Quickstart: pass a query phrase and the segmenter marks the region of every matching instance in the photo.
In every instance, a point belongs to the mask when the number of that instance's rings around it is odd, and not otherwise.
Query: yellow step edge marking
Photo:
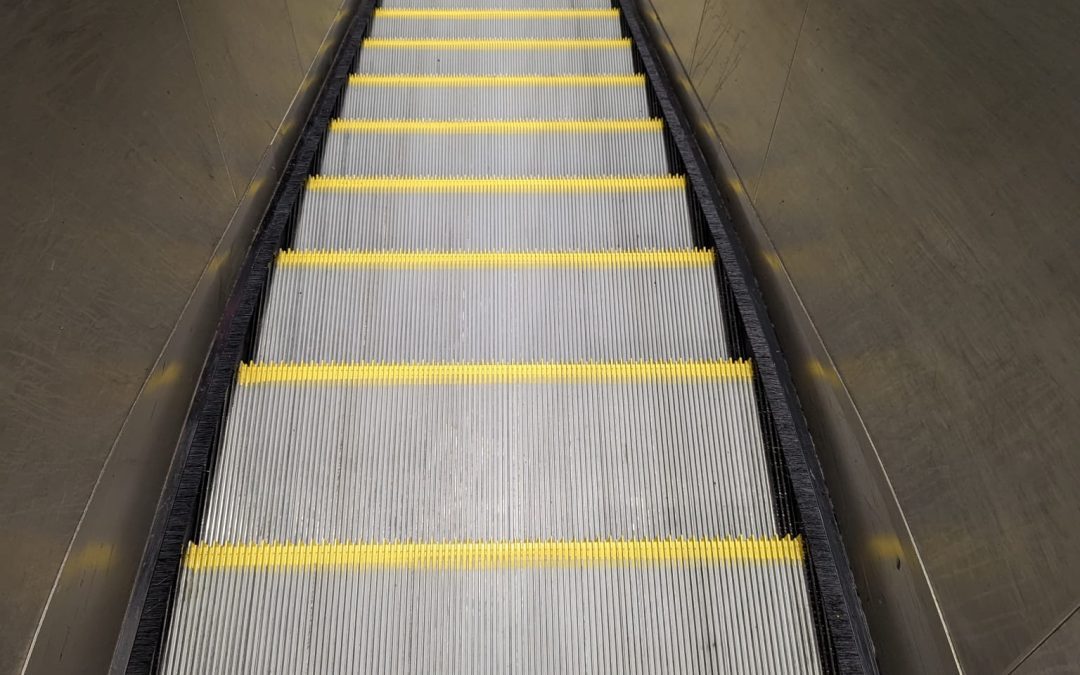
[[[554,75],[550,76],[536,75],[519,76],[481,75],[386,75],[352,74],[348,83],[353,86],[414,87],[500,87],[504,88],[533,86],[562,87],[577,87],[588,86],[601,87],[630,86],[643,88],[645,84],[644,75]]]
[[[686,190],[685,177],[678,175],[662,176],[622,176],[577,178],[573,177],[557,178],[419,178],[340,176],[313,176],[308,179],[307,188],[313,191],[363,192],[419,192],[442,193],[578,193],[601,192],[649,192],[667,190]]]
[[[714,380],[748,380],[753,376],[752,362],[742,360],[718,361],[586,363],[292,363],[241,363],[236,379],[240,386],[275,383],[419,384],[481,384],[558,382]]]
[[[547,133],[661,132],[664,126],[661,119],[562,120],[504,120],[448,121],[374,119],[333,119],[330,124],[330,130],[334,132],[363,133],[469,134],[524,134]]]
[[[485,252],[420,252],[329,250],[281,250],[276,257],[279,267],[344,267],[375,269],[460,269],[483,268],[696,268],[712,267],[715,253],[710,249],[676,249],[672,250],[607,251]]]
[[[583,49],[588,50],[611,49],[630,49],[630,38],[614,39],[495,39],[491,40],[477,39],[407,39],[385,38],[366,38],[363,43],[363,49],[457,50],[476,51],[541,50],[547,51]]]
[[[329,543],[189,544],[183,561],[188,570],[291,568],[315,569],[336,568],[372,569],[489,569],[559,567],[627,566],[647,564],[682,563],[709,564],[799,562],[804,558],[801,537],[752,539],[659,539],[647,540],[460,542],[436,543]]]
[[[373,15],[377,18],[414,19],[441,19],[458,20],[487,19],[555,19],[578,18],[609,18],[616,19],[620,16],[617,8],[605,9],[454,9],[394,9],[376,8]]]

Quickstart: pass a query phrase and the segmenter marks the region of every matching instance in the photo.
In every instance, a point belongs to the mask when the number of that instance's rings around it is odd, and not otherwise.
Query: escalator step
[[[353,360],[441,362],[452,361],[537,361],[708,360],[728,357],[712,251],[668,251],[505,253],[408,253],[291,251],[279,254],[256,353],[261,361]]]
[[[647,673],[676,672],[810,673],[818,670],[803,578],[801,541],[784,539],[741,540],[398,543],[371,544],[192,546],[186,555],[179,594],[186,599],[167,648],[163,673],[243,671],[250,672],[398,673],[403,672],[602,672]]]
[[[507,178],[455,178],[319,177],[309,180],[293,243],[296,249],[445,251],[452,250],[506,251],[683,249],[693,247],[693,230],[688,209],[685,180],[678,176],[663,178],[630,177],[521,179]]]
[[[607,75],[634,74],[631,45],[628,39],[604,40],[437,40],[419,40],[368,38],[364,43],[358,61],[358,73],[396,75],[410,74],[487,75],[563,75],[567,73]]]
[[[506,540],[744,536],[765,537],[775,534],[775,521],[749,363],[720,361],[691,363],[353,364],[253,364],[242,367],[204,520],[202,541],[367,540]]]
[[[370,174],[408,176],[569,176],[596,175],[655,175],[667,173],[667,166],[662,123],[658,120],[642,119],[620,120],[580,120],[422,121],[339,119],[332,122],[326,143],[321,168],[323,174]]]
[[[516,10],[494,9],[382,9],[375,10],[371,38],[511,39],[615,39],[623,37],[618,9],[520,9]]]
[[[615,119],[648,117],[648,106],[644,78],[639,75],[509,75],[505,76],[489,75],[462,76],[458,75],[382,75],[356,74],[351,77],[344,99],[341,115],[346,118],[445,120],[543,119]]]

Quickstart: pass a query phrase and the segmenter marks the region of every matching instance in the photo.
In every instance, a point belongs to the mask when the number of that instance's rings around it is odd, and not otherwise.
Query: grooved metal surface
[[[498,39],[615,39],[622,38],[618,10],[568,10],[489,12],[484,11],[439,13],[430,11],[411,11],[377,10],[371,37],[376,38]]]
[[[388,360],[430,362],[586,360],[611,361],[654,359],[721,359],[727,356],[712,260],[694,267],[642,267],[638,268],[550,267],[513,268],[487,265],[462,269],[439,267],[307,266],[277,265],[255,358],[266,361],[384,361]]]
[[[816,670],[800,562],[694,563],[648,565],[576,564],[490,569],[374,569],[361,574],[346,567],[248,568],[188,572],[179,591],[189,607],[207,607],[203,616],[181,611],[166,652],[166,674],[220,672],[328,673],[475,672],[549,673],[568,672],[655,673],[680,672],[799,673]]]
[[[774,531],[774,518],[751,382],[746,377],[698,380],[537,382],[476,385],[452,383],[333,383],[322,386],[293,382],[250,384],[238,388],[210,495],[201,538],[206,541],[438,541],[698,537],[718,535],[770,536]]]
[[[325,174],[360,174],[447,176],[555,176],[606,175],[656,175],[667,170],[662,126],[650,120],[614,120],[606,124],[566,121],[543,124],[532,122],[435,124],[366,123],[359,120],[338,120],[332,126],[327,138],[321,170]]]
[[[164,672],[675,672],[810,673],[821,671],[800,540],[779,536],[750,362],[731,361],[713,251],[694,249],[686,180],[669,173],[661,127],[647,115],[644,83],[635,76],[627,41],[576,38],[598,32],[592,13],[517,16],[476,10],[457,14],[381,12],[357,59],[358,69],[324,147],[320,175],[309,178],[291,246],[277,256],[252,357],[240,368],[208,491],[199,542],[188,547],[164,659]]]
[[[341,115],[348,118],[449,120],[536,119],[599,119],[644,118],[649,114],[644,80],[639,76],[506,76],[454,77],[422,75],[360,75],[355,77],[345,95]]]
[[[555,75],[573,74],[616,75],[634,73],[630,43],[625,40],[561,40],[541,41],[519,40],[396,40],[371,38],[366,40],[358,61],[358,73],[396,75],[414,74],[437,75]]]
[[[661,184],[654,189],[617,191],[602,189],[540,193],[499,191],[486,182],[467,192],[395,189],[345,190],[311,190],[306,194],[293,245],[298,249],[429,250],[438,251],[471,250],[559,250],[670,249],[691,247],[694,241],[684,186]]]

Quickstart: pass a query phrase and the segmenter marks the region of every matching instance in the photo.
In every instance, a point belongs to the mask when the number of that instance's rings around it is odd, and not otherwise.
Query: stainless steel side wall
[[[352,3],[332,0],[42,0],[4,3],[0,11],[0,225],[4,236],[0,257],[0,542],[0,673],[17,673],[29,661],[30,672],[102,672],[107,669],[166,471],[224,300],[345,23]]]
[[[1080,5],[1068,1],[928,0],[894,3],[865,0],[652,0],[641,2],[661,43],[665,41],[711,161],[720,173],[788,354],[827,476],[884,672],[1063,672],[1077,667],[1080,639],[1080,370],[1080,108]]]

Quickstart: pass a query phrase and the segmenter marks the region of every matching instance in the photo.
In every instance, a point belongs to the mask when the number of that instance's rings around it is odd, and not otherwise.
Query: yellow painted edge
[[[532,50],[611,49],[630,49],[630,42],[629,38],[611,39],[541,39],[493,40],[471,39],[408,39],[386,38],[366,38],[363,43],[363,49],[455,50],[482,51]]]
[[[511,75],[506,76],[494,75],[389,75],[351,74],[349,84],[353,86],[416,87],[490,87],[561,86],[565,87],[578,86],[625,86],[644,87],[645,83],[644,75],[527,75],[523,76]]]
[[[447,269],[498,268],[696,268],[713,266],[714,260],[713,249],[672,249],[666,250],[604,251],[472,252],[414,251],[410,252],[338,250],[281,250],[277,256],[277,264],[282,267],[346,267],[376,269]]]
[[[723,360],[719,361],[668,361],[597,363],[375,363],[367,362],[333,363],[241,363],[236,379],[240,386],[274,383],[424,384],[484,384],[530,382],[569,382],[687,380],[749,380],[753,373],[752,363],[746,360]]]
[[[619,176],[579,178],[575,177],[557,178],[506,178],[490,177],[468,178],[415,178],[407,177],[313,176],[308,179],[307,188],[312,191],[377,192],[492,193],[561,193],[584,192],[642,192],[666,190],[685,190],[685,177],[679,175],[661,176]]]
[[[584,9],[396,9],[376,8],[373,15],[377,18],[414,19],[441,19],[458,20],[481,19],[553,19],[576,18],[618,18],[620,14],[618,8]]]
[[[353,119],[339,119],[331,120],[330,130],[334,132],[359,133],[467,134],[527,134],[550,133],[601,133],[660,132],[663,128],[662,119],[560,120],[489,120],[467,121],[435,120]]]
[[[646,540],[463,542],[429,543],[326,543],[190,544],[185,555],[185,567],[190,570],[273,568],[444,569],[497,569],[510,568],[622,566],[671,563],[799,562],[804,558],[801,537],[752,539],[660,539]]]

